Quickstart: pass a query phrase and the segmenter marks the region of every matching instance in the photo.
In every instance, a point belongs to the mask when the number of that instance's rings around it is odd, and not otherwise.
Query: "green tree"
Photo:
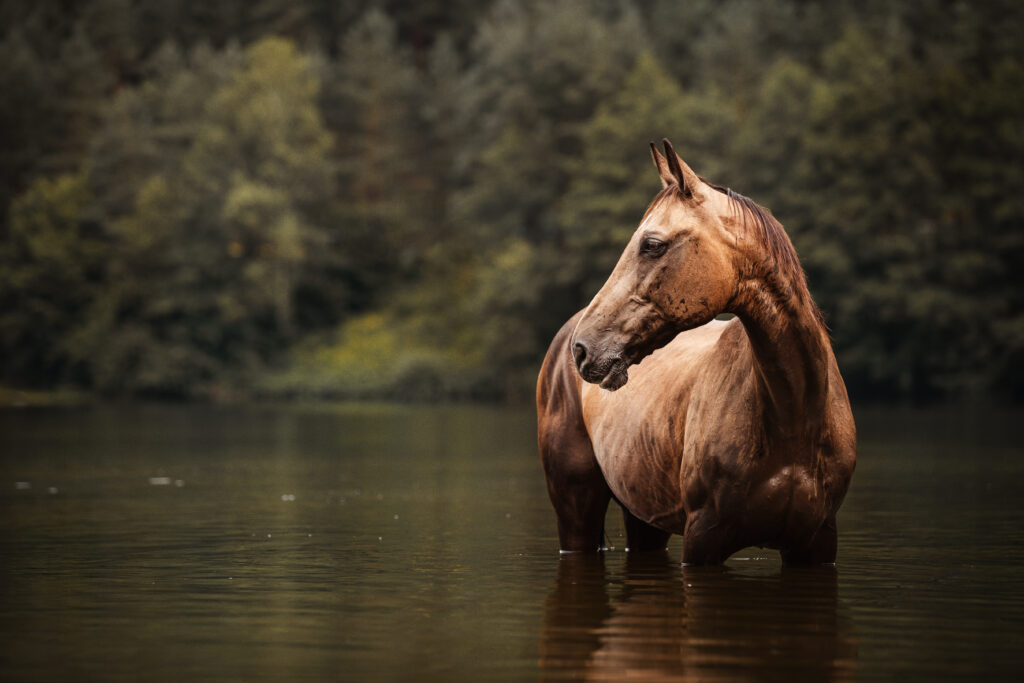
[[[129,213],[116,216],[117,201],[105,203],[117,244],[109,264],[111,285],[90,310],[89,322],[75,339],[84,356],[95,361],[95,383],[106,390],[183,394],[220,378],[227,369],[257,367],[296,337],[301,328],[297,299],[304,286],[317,290],[330,263],[329,200],[334,173],[328,157],[332,143],[316,108],[319,83],[308,60],[286,39],[265,39],[246,50],[244,67],[232,71],[193,113],[184,137],[169,136],[166,159],[140,181]],[[145,92],[157,113],[128,119],[161,130],[163,109],[179,107],[171,96],[203,93],[195,84],[210,81],[187,76],[170,78],[168,90]],[[149,142],[157,146],[157,153],[128,153],[142,167],[160,157],[160,138],[151,128]],[[137,104],[129,100],[123,105],[130,117]],[[184,104],[199,103],[196,97],[183,97]]]
[[[381,10],[369,10],[343,37],[341,56],[327,68],[322,103],[328,127],[335,132],[334,156],[338,169],[339,219],[359,238],[366,291],[378,290],[384,280],[409,276],[430,241],[423,220],[427,214],[430,169],[424,166],[419,137],[423,127],[417,109],[417,76],[408,51],[398,44],[395,25]]]
[[[935,224],[942,250],[928,280],[943,287],[943,295],[931,304],[937,315],[949,317],[951,307],[958,314],[941,332],[945,353],[926,369],[940,389],[962,393],[966,390],[977,392],[991,388],[1019,398],[1024,381],[1024,211],[1024,197],[1019,189],[1024,187],[1024,60],[1003,59],[981,71],[976,67],[979,62],[970,58],[944,67],[925,113],[936,134],[935,168],[941,179]]]
[[[764,75],[778,59],[785,58],[810,66],[816,64],[822,50],[835,41],[855,14],[849,2],[815,3],[785,0],[766,3],[753,0],[693,0],[686,2],[671,0],[652,0],[648,16],[650,42],[670,73],[688,88],[702,89],[713,87],[729,92],[737,107],[744,111],[757,91]],[[861,14],[870,15],[873,11],[865,10]]]
[[[0,89],[4,94],[0,115],[0,204],[4,221],[9,202],[39,174],[55,175],[76,171],[86,151],[89,140],[99,124],[99,113],[114,84],[109,65],[104,62],[81,22],[69,27],[67,36],[55,31],[42,21],[43,16],[50,17],[45,4],[20,27],[5,32],[0,44]],[[0,238],[5,231],[0,223]]]
[[[10,235],[0,248],[0,370],[5,381],[48,386],[78,379],[73,361],[75,354],[69,343],[69,334],[83,322],[84,312],[102,284],[104,245],[94,227],[80,218],[89,196],[84,177],[80,174],[60,176],[53,180],[39,179],[14,201],[10,209]]]
[[[583,129],[584,153],[572,166],[571,183],[559,206],[566,236],[567,256],[572,266],[561,270],[570,280],[581,282],[584,297],[592,296],[604,282],[636,227],[646,206],[660,186],[647,149],[649,143],[668,137],[691,165],[714,181],[720,181],[729,165],[728,152],[730,132],[735,128],[735,115],[727,101],[714,91],[688,96],[650,52],[640,55],[620,91],[601,105]]]
[[[919,303],[936,296],[927,280],[928,258],[935,259],[934,199],[939,190],[932,163],[933,131],[919,115],[924,77],[918,62],[909,54],[907,36],[897,24],[888,34],[870,34],[853,27],[824,56],[823,80],[828,84],[812,103],[813,126],[807,142],[811,163],[804,167],[814,176],[806,182],[819,198],[812,218],[838,249],[853,256],[850,270],[844,273],[830,262],[815,260],[819,253],[831,255],[835,250],[813,251],[804,259],[815,283],[819,281],[840,356],[855,388],[862,384],[904,394],[919,393],[926,388],[920,344],[937,342],[934,325],[941,319],[929,317]]]
[[[6,225],[8,205],[35,170],[39,159],[48,145],[47,141],[58,138],[59,122],[56,115],[57,94],[53,89],[48,68],[21,31],[14,30],[7,33],[0,42],[0,92],[3,92],[4,104],[0,109],[0,205],[4,213],[0,226]],[[0,227],[0,239],[5,231]]]
[[[794,237],[815,293],[833,329],[840,362],[855,395],[927,396],[984,392],[1013,355],[1015,332],[1000,333],[995,322],[1010,320],[1020,305],[1005,285],[1012,272],[1005,255],[1019,259],[1019,248],[995,249],[999,234],[1019,234],[1019,205],[1004,171],[995,171],[990,159],[1020,154],[1013,124],[1020,106],[1011,76],[1000,84],[999,96],[971,66],[970,50],[955,56],[944,52],[922,58],[900,22],[892,22],[883,30],[868,31],[853,25],[824,53],[819,75],[790,60],[777,61],[764,82],[736,145],[755,197],[772,207]],[[990,210],[998,207],[1006,220],[1002,223]]]
[[[478,28],[469,63],[455,91],[459,101],[454,128],[461,132],[461,144],[453,156],[455,188],[449,196],[446,225],[416,301],[419,309],[433,311],[449,324],[451,342],[463,357],[476,359],[477,378],[489,393],[521,396],[535,365],[564,312],[580,300],[575,285],[558,276],[565,269],[562,228],[557,203],[569,185],[572,161],[582,152],[581,127],[602,100],[616,90],[632,64],[641,35],[638,17],[627,3],[580,2],[554,4],[499,2]]]
[[[550,4],[499,2],[480,26],[471,52],[473,66],[467,70],[461,121],[467,142],[457,162],[465,172],[466,186],[453,196],[454,215],[461,225],[490,241],[513,236],[535,242],[559,238],[555,204],[568,185],[570,163],[582,153],[581,127],[603,100],[617,90],[633,63],[643,39],[639,18],[627,3],[615,3],[612,11],[598,12],[595,3],[584,0]]]

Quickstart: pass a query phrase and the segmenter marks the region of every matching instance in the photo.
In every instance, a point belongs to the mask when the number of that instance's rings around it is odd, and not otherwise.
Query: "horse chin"
[[[626,384],[628,380],[628,363],[621,359],[615,362],[609,371],[600,382],[599,386],[603,389],[610,391],[616,391]]]
[[[639,363],[645,358],[669,341],[675,336],[674,331],[657,337],[649,343],[641,347],[626,348],[620,356],[615,357],[604,375],[591,378],[584,376],[585,381],[598,384],[602,388],[609,391],[616,391],[628,382],[628,368]]]

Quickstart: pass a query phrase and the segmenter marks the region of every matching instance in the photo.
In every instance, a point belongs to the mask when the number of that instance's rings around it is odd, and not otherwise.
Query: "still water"
[[[776,553],[754,549],[738,552],[723,570],[681,568],[679,538],[666,555],[630,556],[622,552],[621,523],[610,511],[607,534],[614,549],[597,558],[559,557],[554,522],[535,450],[533,413],[529,408],[344,406],[303,407],[128,406],[64,410],[0,410],[0,679],[9,680],[723,680],[1020,679],[1024,657],[1024,411],[858,409],[860,459],[853,485],[841,514],[838,568],[834,570],[782,570]]]

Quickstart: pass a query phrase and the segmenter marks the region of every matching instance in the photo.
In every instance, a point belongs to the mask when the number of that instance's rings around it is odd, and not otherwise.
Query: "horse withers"
[[[563,552],[596,552],[603,546],[605,512],[612,497],[622,506],[629,551],[664,550],[671,534],[682,534],[684,564],[720,564],[738,549],[754,545],[779,549],[785,564],[827,564],[835,562],[837,546],[836,516],[856,466],[856,434],[850,404],[821,314],[812,300],[796,252],[781,225],[767,211],[745,197],[701,180],[664,140],[664,155],[650,146],[664,188],[655,197],[606,283],[587,307],[562,326],[548,350],[537,384],[538,440]],[[726,312],[736,314],[729,322],[715,319]]]

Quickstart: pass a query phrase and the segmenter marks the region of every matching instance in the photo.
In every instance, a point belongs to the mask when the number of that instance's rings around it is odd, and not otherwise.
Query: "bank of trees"
[[[76,386],[111,394],[214,396],[229,392],[277,395],[525,397],[553,331],[597,291],[658,185],[645,144],[668,135],[697,172],[769,206],[788,229],[803,260],[854,397],[1017,396],[1024,386],[1024,45],[1024,12],[1017,3],[877,2],[577,0],[555,3],[503,0],[490,3],[306,2],[203,3],[108,0],[92,3],[10,2],[0,12],[0,204],[0,382],[35,387]]]

